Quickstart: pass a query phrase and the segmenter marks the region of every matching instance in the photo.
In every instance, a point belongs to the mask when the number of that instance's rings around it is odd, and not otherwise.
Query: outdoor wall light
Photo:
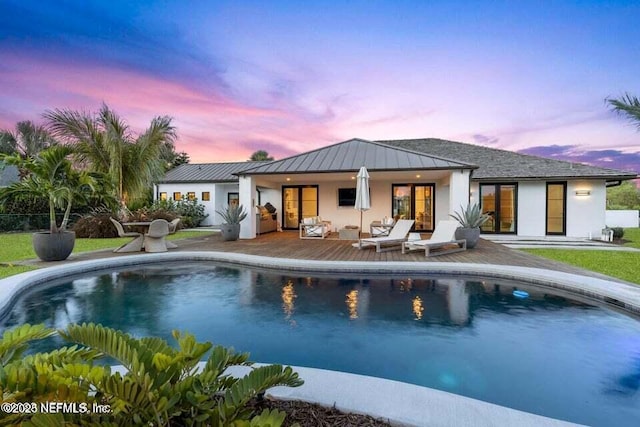
[[[575,193],[576,196],[590,196],[591,192],[590,190],[576,190]]]
[[[422,175],[418,174],[417,173],[416,178],[420,178],[421,176]]]
[[[291,179],[292,178],[288,177],[287,176],[286,181],[291,181]]]

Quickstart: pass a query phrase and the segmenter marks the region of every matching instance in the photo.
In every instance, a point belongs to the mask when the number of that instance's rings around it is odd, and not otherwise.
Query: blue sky
[[[256,149],[266,149],[278,158],[354,137],[381,139],[436,137],[640,171],[640,132],[608,109],[604,100],[627,92],[640,96],[640,25],[640,3],[628,1],[535,2],[425,1],[279,2],[77,1],[47,2],[3,0],[0,4],[0,128],[12,128],[18,120],[40,120],[41,112],[58,107],[96,111],[104,101],[126,118],[134,128],[143,129],[154,115],[172,115],[179,132],[178,149],[189,152],[193,162],[243,160]]]

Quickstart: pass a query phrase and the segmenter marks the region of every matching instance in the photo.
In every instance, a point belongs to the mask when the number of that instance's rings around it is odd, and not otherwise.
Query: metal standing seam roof
[[[373,171],[448,169],[473,169],[477,167],[473,164],[433,156],[423,152],[418,152],[399,147],[394,147],[379,143],[360,139],[353,139],[254,167],[237,172],[237,175],[302,173],[356,172],[362,166],[366,166],[368,170]]]
[[[610,181],[632,179],[637,177],[638,173],[605,168],[578,163],[540,157],[499,149],[439,139],[429,138],[425,139],[375,141],[383,144],[395,147],[408,149],[435,155],[445,155],[463,161],[472,161],[480,167],[472,172],[472,180],[484,181],[517,179],[532,180],[538,179],[593,178],[605,179]]]
[[[238,178],[235,173],[256,165],[270,163],[270,161],[258,161],[256,162],[246,161],[244,162],[212,163],[194,164],[184,164],[168,171],[159,183],[205,182],[237,182]]]

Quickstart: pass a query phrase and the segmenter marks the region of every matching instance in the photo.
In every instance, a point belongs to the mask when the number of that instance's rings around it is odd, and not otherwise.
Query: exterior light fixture
[[[291,178],[290,177],[286,177],[286,181],[291,181]]]
[[[351,179],[354,180],[355,180],[355,176],[351,176]]]
[[[589,190],[576,190],[575,193],[576,196],[589,196],[591,195],[591,191]]]
[[[418,174],[417,173],[416,178],[420,178],[421,176],[422,175]]]

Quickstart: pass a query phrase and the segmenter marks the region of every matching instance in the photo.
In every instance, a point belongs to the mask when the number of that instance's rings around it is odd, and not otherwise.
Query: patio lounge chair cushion
[[[432,256],[446,254],[466,250],[466,239],[456,240],[455,235],[456,230],[459,226],[458,221],[448,220],[439,221],[430,239],[404,242],[402,246],[402,254],[414,250],[425,250],[425,256]],[[438,249],[435,253],[432,249]]]
[[[366,238],[361,240],[358,244],[359,248],[374,246],[376,247],[376,252],[381,252],[384,250],[390,250],[397,246],[401,246],[406,239],[414,223],[414,220],[398,220],[387,236]]]

